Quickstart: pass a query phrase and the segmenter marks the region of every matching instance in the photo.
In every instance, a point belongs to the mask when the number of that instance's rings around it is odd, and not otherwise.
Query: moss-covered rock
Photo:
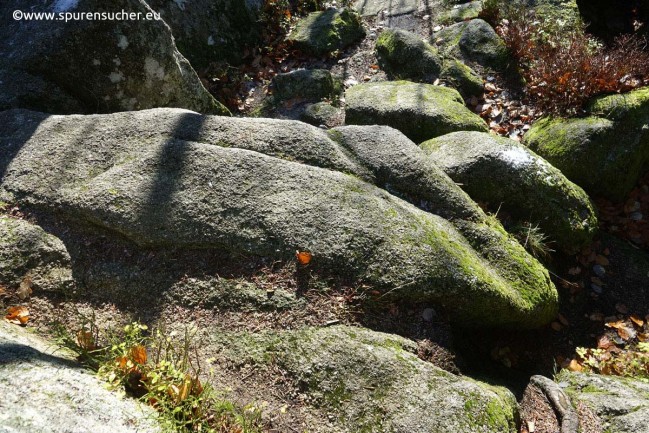
[[[311,101],[319,101],[326,98],[337,98],[342,91],[342,83],[337,79],[333,77],[329,71],[320,69],[308,70],[303,69],[277,75],[272,79],[273,95],[276,100],[280,101],[292,99],[299,99]]]
[[[518,413],[514,396],[508,390],[455,376],[419,359],[415,354],[418,347],[414,342],[400,337],[357,328],[338,326],[321,329],[308,328],[296,331],[256,334],[216,334],[213,339],[216,344],[221,346],[220,355],[237,364],[252,364],[260,368],[271,364],[279,366],[293,381],[293,386],[308,395],[310,404],[321,410],[334,414],[335,431],[352,432],[391,432],[400,433],[423,432],[455,433],[492,432],[515,432]]]
[[[649,89],[645,88],[622,95],[612,95],[595,99],[589,107],[591,116],[577,119],[553,119],[547,118],[536,122],[525,137],[524,143],[558,168],[570,179],[582,187],[592,196],[602,196],[615,201],[623,200],[646,169],[649,158]]]
[[[460,94],[455,90],[438,86],[401,81],[360,84],[346,90],[346,123],[360,125],[382,124],[390,126],[402,132],[409,138],[418,143],[447,133],[464,130],[479,131],[487,131],[487,125],[481,118],[466,108]]]
[[[604,422],[605,432],[616,433],[649,432],[646,420],[649,418],[649,383],[643,380],[624,377],[604,376],[595,374],[575,373],[563,370],[556,379],[570,397],[573,403],[582,402],[594,411]]]
[[[444,62],[444,65],[440,75],[440,79],[457,90],[465,98],[472,96],[479,96],[483,94],[484,90],[484,80],[474,71],[460,61],[455,59],[449,59]]]
[[[155,107],[178,107],[204,113],[226,115],[229,111],[214,99],[204,87],[190,64],[178,51],[169,28],[162,20],[75,20],[67,22],[52,20],[11,20],[0,28],[0,110],[19,107],[54,113],[101,113],[145,109]],[[143,17],[154,12],[144,0],[116,0],[109,3],[95,0],[80,2],[47,2],[34,5],[30,1],[17,0],[0,4],[0,14],[10,16],[14,10],[28,10],[35,13],[59,13],[59,8],[68,7],[64,12],[105,13],[138,13]]]
[[[489,24],[481,19],[474,19],[469,21],[454,24],[435,34],[432,39],[440,48],[441,52],[447,57],[455,57],[498,71],[505,69],[509,61],[507,49],[503,41]]]
[[[396,298],[426,300],[445,305],[457,320],[471,324],[534,327],[550,321],[556,312],[557,294],[544,268],[496,225],[489,225],[482,213],[449,178],[427,160],[416,145],[392,129],[375,127],[354,135],[341,128],[329,133],[303,123],[265,119],[234,119],[202,115],[182,110],[162,109],[102,116],[50,116],[18,110],[2,113],[0,167],[6,167],[0,195],[11,194],[18,202],[51,213],[60,212],[73,219],[89,222],[125,236],[145,247],[214,248],[291,261],[296,249],[308,249],[314,254],[313,267],[367,282]],[[389,189],[420,204],[425,196],[426,210],[419,209],[389,193]],[[36,133],[25,132],[22,126],[40,123]],[[420,184],[423,192],[412,194],[419,189],[408,186]]]
[[[45,290],[60,290],[72,286],[72,277],[70,257],[63,243],[57,238],[47,233],[40,227],[23,220],[8,217],[0,216],[0,285],[16,286],[28,275],[31,279],[35,288]]]
[[[296,48],[313,55],[321,55],[345,48],[363,38],[365,34],[359,15],[348,9],[336,9],[332,8],[324,11],[314,12],[298,21],[295,28],[288,37],[289,41],[293,43]]]
[[[515,141],[477,132],[455,132],[425,142],[420,145],[440,167],[476,201],[487,202],[510,213],[517,218],[537,224],[561,250],[573,253],[591,242],[598,226],[594,208],[584,191],[564,177],[561,172],[544,160]]]
[[[387,29],[381,33],[376,43],[376,53],[380,66],[391,78],[408,79],[415,81],[433,81],[441,73],[442,61],[438,54],[437,49],[432,46],[413,33],[398,29]]]

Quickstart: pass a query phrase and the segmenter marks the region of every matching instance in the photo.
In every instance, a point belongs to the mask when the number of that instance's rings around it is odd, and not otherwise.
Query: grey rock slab
[[[573,404],[580,401],[589,406],[604,422],[605,431],[612,433],[649,433],[649,393],[649,384],[645,380],[623,377],[608,376],[586,373],[571,373],[564,370],[556,380],[564,384],[566,393],[571,397]]]
[[[152,433],[161,431],[156,422],[154,411],[139,404],[136,400],[128,399],[106,389],[105,385],[90,372],[75,362],[70,354],[20,327],[0,320],[0,394],[0,430],[7,433],[39,432],[46,433]]]
[[[503,232],[502,227],[488,223],[475,204],[438,168],[428,162],[416,145],[394,130],[370,128],[365,134],[342,128],[332,134],[300,122],[203,116],[185,110],[159,109],[146,111],[87,116],[50,116],[16,109],[0,114],[0,174],[0,196],[49,213],[61,213],[71,219],[92,223],[120,234],[145,247],[214,248],[292,261],[295,249],[309,249],[314,255],[313,266],[365,281],[399,298],[426,299],[444,304],[460,320],[488,325],[535,327],[553,318],[557,308],[557,293],[544,268]],[[390,185],[417,204],[421,199],[431,204],[427,212],[390,193]],[[410,198],[407,179],[416,180],[430,190]]]
[[[339,9],[331,8],[326,10],[311,13],[305,17],[299,19],[291,32],[286,39],[297,48],[309,54],[318,56],[342,49],[357,42],[366,35],[360,17],[356,12],[346,8]]]
[[[513,394],[508,390],[448,373],[416,357],[417,345],[413,341],[397,336],[353,327],[336,326],[322,329],[307,328],[296,331],[270,332],[255,334],[213,333],[212,339],[220,355],[237,365],[246,364],[262,368],[272,362],[294,379],[294,386],[309,396],[308,403],[331,414],[336,431],[345,432],[374,431],[399,433],[428,432],[446,433],[503,432],[514,433],[516,429],[517,406]]]

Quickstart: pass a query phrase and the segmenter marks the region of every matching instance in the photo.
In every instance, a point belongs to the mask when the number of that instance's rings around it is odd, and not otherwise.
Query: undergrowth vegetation
[[[517,3],[511,4],[496,0],[486,0],[480,17],[491,23],[505,42],[516,65],[525,82],[525,91],[533,103],[544,112],[550,114],[569,116],[583,114],[586,103],[593,97],[601,94],[625,92],[649,84],[649,50],[645,39],[637,35],[624,35],[616,38],[612,44],[605,45],[585,31],[585,25],[578,19],[571,19],[561,15],[555,16],[549,13],[540,17],[532,10]]]
[[[201,369],[194,352],[196,348],[196,329],[186,328],[180,336],[157,329],[148,334],[147,326],[137,322],[126,325],[123,329],[101,332],[93,318],[88,318],[76,333],[70,334],[61,326],[58,331],[60,344],[74,351],[82,362],[92,368],[114,389],[123,389],[128,393],[155,408],[164,431],[171,432],[258,433],[263,431],[260,410],[252,405],[240,408],[225,398],[216,390],[200,380]]]

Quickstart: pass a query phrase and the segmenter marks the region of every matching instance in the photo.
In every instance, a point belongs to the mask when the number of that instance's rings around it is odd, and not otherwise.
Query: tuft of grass
[[[548,245],[549,243],[547,236],[540,230],[539,225],[534,225],[529,222],[524,222],[513,227],[512,232],[514,235],[528,252],[537,259],[548,259],[553,251]]]
[[[234,433],[261,433],[263,428],[260,410],[252,405],[241,408],[223,397],[214,388],[200,380],[201,369],[196,357],[196,328],[186,328],[181,338],[176,338],[173,332],[168,335],[160,328],[148,334],[148,327],[138,322],[131,323],[119,331],[111,330],[101,334],[94,317],[90,317],[82,321],[81,327],[73,336],[60,325],[57,330],[59,343],[78,354],[79,360],[93,369],[115,389],[121,388],[131,395],[154,407],[159,414],[158,419],[164,431],[183,433],[193,432]]]

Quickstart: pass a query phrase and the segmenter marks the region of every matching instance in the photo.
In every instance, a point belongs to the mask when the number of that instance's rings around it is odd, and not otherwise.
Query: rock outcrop
[[[546,271],[497,225],[490,224],[477,206],[410,141],[390,128],[339,128],[330,133],[298,122],[257,119],[232,119],[198,114],[182,110],[160,109],[132,113],[86,116],[51,116],[16,109],[1,114],[0,196],[47,213],[60,213],[72,219],[93,223],[124,236],[145,247],[212,248],[289,260],[297,249],[309,249],[314,255],[313,266],[362,280],[398,298],[431,300],[447,307],[458,321],[486,325],[535,327],[554,318],[558,297]],[[408,197],[428,212],[399,199],[388,191]]]

